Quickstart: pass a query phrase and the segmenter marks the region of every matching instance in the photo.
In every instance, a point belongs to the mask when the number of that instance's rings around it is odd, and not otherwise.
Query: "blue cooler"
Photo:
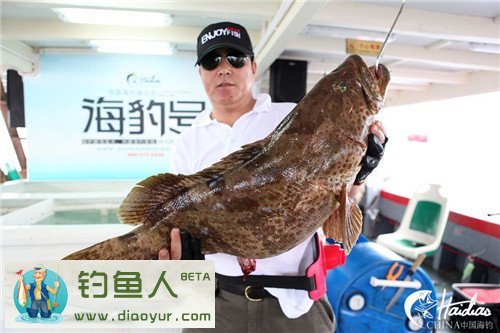
[[[396,262],[403,265],[402,274],[396,279],[401,281],[405,279],[413,263],[404,259],[392,251],[376,243],[361,238],[347,257],[345,265],[329,271],[326,281],[327,287],[327,295],[336,315],[337,321],[337,332],[341,333],[400,332],[431,332],[437,316],[437,309],[439,300],[436,299],[436,293],[433,283],[424,270],[419,268],[412,276],[411,281],[420,281],[421,286],[418,290],[414,288],[406,288],[402,294],[391,308],[386,313],[385,308],[399,288],[387,286],[382,290],[382,286],[373,286],[375,279],[386,280],[386,276],[392,265]],[[405,301],[412,294],[407,305],[412,320],[406,315],[404,307]]]

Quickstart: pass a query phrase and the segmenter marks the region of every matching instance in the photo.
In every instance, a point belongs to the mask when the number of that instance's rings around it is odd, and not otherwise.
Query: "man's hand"
[[[59,288],[60,284],[60,282],[58,281],[56,281],[54,282],[55,288]]]
[[[180,230],[180,234],[182,246],[182,251],[181,260],[204,260],[205,258],[201,253],[201,249],[200,240],[196,238],[192,237],[190,233],[184,230]]]
[[[386,143],[386,132],[381,122],[379,121],[375,121],[370,127],[369,129],[370,133],[374,134],[378,139],[378,140],[384,144]]]
[[[201,253],[200,243],[199,239],[192,237],[190,233],[184,230],[180,231],[177,227],[171,230],[171,243],[170,252],[166,249],[161,249],[159,253],[159,260],[204,260],[204,257]]]
[[[172,228],[171,233],[170,238],[171,236],[170,253],[169,250],[165,248],[160,250],[159,252],[158,259],[161,260],[181,260],[182,248],[180,234],[180,230],[177,228]]]
[[[378,165],[384,154],[384,147],[388,140],[386,136],[385,131],[380,121],[375,121],[370,127],[370,133],[368,136],[368,145],[366,153],[361,162],[361,168],[357,175],[355,180],[354,185],[360,185],[364,182],[366,178]]]

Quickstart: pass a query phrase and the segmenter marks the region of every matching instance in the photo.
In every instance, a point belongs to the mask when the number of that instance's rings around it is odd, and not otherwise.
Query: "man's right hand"
[[[181,231],[177,228],[173,228],[171,232],[171,239],[170,252],[166,249],[161,249],[159,253],[158,260],[204,260],[204,257],[201,253],[200,240],[192,237],[190,233],[184,230]]]
[[[180,230],[177,228],[172,228],[170,237],[171,239],[170,249],[170,253],[169,250],[165,248],[160,250],[159,252],[158,259],[161,260],[179,260],[181,259],[182,251],[182,247],[180,235]]]

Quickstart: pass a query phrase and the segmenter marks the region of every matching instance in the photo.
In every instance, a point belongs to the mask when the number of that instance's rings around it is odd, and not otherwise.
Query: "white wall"
[[[420,183],[433,182],[445,185],[449,189],[452,209],[458,212],[488,219],[486,214],[500,212],[500,92],[486,94],[457,98],[433,102],[388,108],[382,111],[380,118],[385,126],[390,140],[386,148],[386,154],[380,168],[374,175],[372,182],[383,182],[383,187],[398,194],[410,196]],[[427,142],[408,141],[408,135],[423,135],[427,137]]]

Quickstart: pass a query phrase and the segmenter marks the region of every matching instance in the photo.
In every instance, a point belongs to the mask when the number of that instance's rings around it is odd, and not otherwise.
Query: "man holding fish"
[[[25,309],[31,318],[36,318],[39,311],[41,318],[49,318],[52,313],[52,308],[49,293],[55,295],[60,285],[59,281],[54,281],[54,288],[51,287],[44,282],[46,275],[46,269],[44,265],[38,265],[34,267],[33,279],[34,277],[34,282],[25,285],[26,292],[29,292],[29,296],[31,300],[31,307]],[[23,288],[24,284],[22,270],[18,272],[19,288]],[[26,299],[19,303],[23,306],[26,304]]]
[[[193,174],[209,166],[243,146],[262,139],[269,135],[296,106],[292,103],[272,103],[269,94],[260,94],[254,97],[252,91],[257,69],[251,42],[246,29],[241,25],[230,22],[222,22],[206,26],[198,37],[197,52],[200,77],[213,108],[203,111],[194,122],[191,128],[179,136],[173,148],[170,172],[174,174]],[[318,245],[318,237],[314,234],[290,250],[276,256],[262,259],[242,258],[227,254],[218,253],[206,255],[206,259],[215,261],[218,284],[216,302],[216,332],[252,332],[256,331],[271,332],[334,332],[336,319],[324,293],[318,297],[311,297],[311,290],[302,287],[303,279],[313,263],[318,262]],[[384,130],[380,122],[376,121],[369,127],[368,149],[349,194],[351,198],[368,175],[378,164],[382,157],[386,140]],[[162,249],[159,254],[159,259],[202,259],[199,244],[189,234],[180,232],[178,228],[173,228],[171,234],[170,251]],[[246,279],[234,280],[235,276],[241,276],[242,270]],[[198,329],[184,329],[186,333]]]

